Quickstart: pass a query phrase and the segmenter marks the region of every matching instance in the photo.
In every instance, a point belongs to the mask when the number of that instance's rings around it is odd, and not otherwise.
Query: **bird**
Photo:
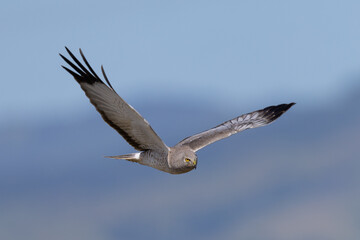
[[[113,156],[107,156],[107,158],[117,159],[121,159],[137,163],[154,168],[158,170],[172,174],[183,174],[197,168],[198,159],[196,152],[208,145],[242,131],[248,129],[264,126],[271,123],[292,107],[296,103],[283,104],[272,106],[245,114],[224,122],[210,129],[188,137],[184,139],[172,147],[168,147],[156,133],[147,121],[130,105],[117,94],[107,77],[103,66],[101,64],[101,69],[105,82],[97,75],[88,62],[80,47],[79,51],[83,61],[87,68],[81,63],[67,47],[65,48],[73,62],[59,53],[61,57],[71,68],[61,65],[67,72],[71,74],[78,83],[96,109],[101,115],[104,121],[117,131],[137,152],[128,154]]]

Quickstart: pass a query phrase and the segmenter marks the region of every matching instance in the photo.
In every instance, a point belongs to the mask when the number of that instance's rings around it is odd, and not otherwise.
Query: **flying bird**
[[[172,147],[168,147],[155,132],[147,121],[131,106],[118,95],[111,85],[105,73],[103,66],[101,68],[106,84],[98,76],[87,61],[81,49],[79,49],[82,58],[87,68],[77,59],[67,47],[64,47],[74,62],[74,63],[60,54],[63,59],[72,69],[62,66],[67,72],[69,72],[80,85],[86,95],[105,121],[113,128],[133,147],[140,152],[114,156],[109,156],[108,158],[127,160],[151,167],[172,174],[180,174],[188,172],[196,168],[198,159],[196,152],[206,146],[216,141],[220,140],[247,129],[264,126],[272,122],[278,118],[296,103],[282,104],[275,106],[270,106],[263,109],[242,115],[227,121],[213,128],[186,138],[181,141]]]

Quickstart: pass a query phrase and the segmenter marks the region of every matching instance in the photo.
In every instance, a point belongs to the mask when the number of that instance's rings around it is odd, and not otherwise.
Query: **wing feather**
[[[260,110],[245,114],[225,122],[213,128],[208,130],[186,138],[180,142],[175,146],[186,146],[190,147],[193,151],[197,151],[206,146],[216,141],[223,139],[241,131],[248,129],[253,128],[264,126],[272,122],[278,118],[284,113],[291,107],[296,103],[291,103],[289,104],[283,104],[275,106],[270,106],[261,110]]]
[[[102,65],[101,69],[108,86],[102,81],[91,67],[80,48],[80,54],[87,68],[66,48],[66,50],[76,64],[76,65],[64,56],[60,54],[64,61],[71,66],[72,70],[64,66],[61,66],[74,77],[84,91],[86,95],[105,121],[112,127],[132,146],[138,151],[152,150],[167,151],[168,148],[158,135],[154,131],[146,120],[131,106],[124,101],[115,91],[108,80]]]

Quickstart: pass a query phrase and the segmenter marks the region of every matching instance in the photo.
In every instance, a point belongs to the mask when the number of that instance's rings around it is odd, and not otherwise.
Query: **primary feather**
[[[105,121],[119,133],[120,133],[127,142],[137,150],[142,151],[154,149],[163,151],[167,149],[167,147],[145,119],[131,106],[127,103],[115,92],[107,78],[103,69],[102,70],[105,79],[109,86],[106,85],[96,74],[91,67],[80,49],[80,53],[88,69],[84,67],[78,59],[66,48],[67,51],[76,64],[76,65],[62,55],[59,55],[74,69],[72,70],[64,66],[61,66],[70,73],[80,85],[86,95]]]
[[[288,104],[283,104],[275,106],[270,106],[263,109],[242,115],[230,120],[223,123],[213,128],[190,137],[186,138],[176,145],[183,146],[188,146],[195,152],[208,145],[214,142],[230,136],[241,131],[251,128],[254,128],[264,126],[274,121],[284,113],[291,107],[296,103],[292,103]]]

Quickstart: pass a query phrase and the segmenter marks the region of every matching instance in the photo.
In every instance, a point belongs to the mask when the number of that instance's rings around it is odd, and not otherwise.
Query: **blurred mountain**
[[[264,239],[307,239],[355,239],[359,235],[360,211],[352,211],[360,199],[359,183],[360,157],[358,150],[360,135],[360,112],[356,111],[360,102],[360,91],[355,91],[346,100],[336,105],[320,109],[303,106],[299,101],[292,109],[271,125],[241,133],[213,144],[198,152],[199,164],[197,170],[183,175],[175,176],[129,162],[102,158],[107,155],[116,155],[135,151],[113,130],[107,126],[95,111],[75,114],[59,119],[49,117],[46,121],[28,124],[25,119],[0,127],[1,164],[0,173],[1,208],[0,239],[22,239],[26,237],[32,239],[75,239],[139,239],[183,239],[190,236],[197,239]],[[195,105],[189,102],[154,102],[136,103],[135,107],[151,124],[168,145],[172,146],[185,137],[207,129],[236,116],[256,109],[235,109],[231,107],[219,109],[203,104]]]

